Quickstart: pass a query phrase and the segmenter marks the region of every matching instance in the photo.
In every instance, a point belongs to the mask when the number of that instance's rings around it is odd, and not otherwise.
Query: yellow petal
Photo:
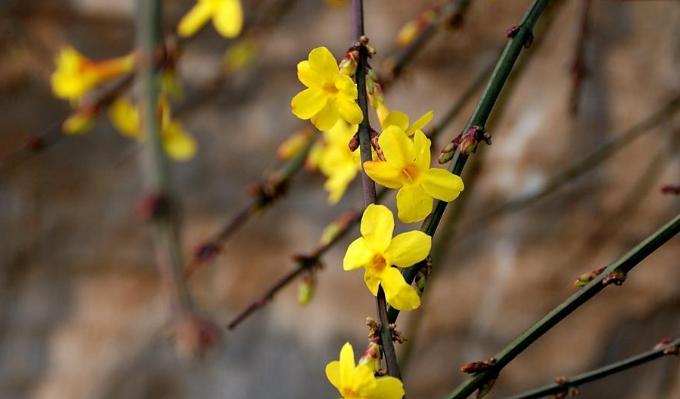
[[[324,79],[333,81],[336,76],[339,72],[339,68],[336,60],[332,53],[325,47],[318,47],[311,50],[308,57],[311,67],[321,75]]]
[[[398,235],[393,238],[386,252],[386,256],[390,264],[402,267],[409,267],[426,258],[430,252],[431,246],[431,237],[423,232],[415,230],[403,233]]]
[[[343,260],[343,269],[347,271],[355,269],[366,265],[372,258],[375,254],[368,247],[364,238],[360,236],[349,245]]]
[[[311,118],[312,124],[318,129],[322,131],[326,131],[332,128],[338,121],[340,117],[339,113],[333,101],[329,101],[316,115]]]
[[[335,77],[333,84],[334,83],[335,88],[339,91],[338,95],[346,98],[353,101],[357,99],[358,95],[358,90],[356,85],[354,81],[349,76],[340,74]]]
[[[337,106],[339,114],[344,120],[350,124],[356,124],[360,123],[363,119],[363,115],[362,111],[357,103],[353,100],[348,100],[341,98],[337,98],[335,102]]]
[[[221,35],[227,38],[232,38],[237,36],[241,31],[243,23],[243,13],[240,0],[221,0],[213,18],[213,22],[216,29]]]
[[[182,126],[179,122],[172,122],[167,126],[165,127],[162,133],[163,146],[168,155],[173,159],[179,161],[185,161],[193,158],[197,150],[197,146],[194,138],[185,132]]]
[[[394,221],[392,213],[386,206],[382,205],[370,204],[364,211],[361,222],[360,230],[362,235],[366,241],[366,246],[371,249],[374,253],[382,253],[387,249],[391,241],[394,227]]]
[[[357,169],[352,165],[348,166],[337,167],[324,184],[324,188],[330,193],[329,198],[329,202],[332,204],[336,204],[342,197],[348,186],[357,174]]]
[[[190,9],[188,13],[183,16],[178,25],[178,34],[182,37],[187,37],[192,36],[206,24],[208,20],[212,17],[215,10],[213,2],[204,0],[198,0],[196,4]]]
[[[398,269],[390,267],[382,273],[382,281],[381,283],[385,292],[387,302],[393,307],[401,311],[408,311],[416,309],[420,306],[420,299],[415,288],[407,284]]]
[[[397,201],[398,215],[399,220],[406,223],[414,223],[423,220],[431,213],[433,202],[432,197],[425,192],[422,187],[415,185],[411,186],[405,186],[400,189],[396,197]]]
[[[315,88],[308,88],[297,94],[291,101],[291,112],[299,118],[304,120],[312,118],[322,110],[327,105],[327,97],[321,89]]]
[[[460,193],[465,188],[462,179],[458,176],[445,169],[439,168],[431,168],[424,173],[422,184],[423,189],[431,196],[440,200],[449,202],[457,198]]]
[[[312,68],[308,60],[304,60],[297,64],[297,74],[298,78],[305,86],[310,87],[321,87],[324,85],[325,81],[321,75],[316,71]]]
[[[381,161],[367,161],[363,163],[366,174],[373,180],[383,186],[394,189],[398,189],[402,186],[401,169],[397,169],[387,162]]]
[[[71,115],[66,119],[62,125],[62,129],[66,134],[73,135],[81,134],[85,133],[90,130],[94,123],[94,115],[90,112],[80,112],[76,111],[75,113]]]
[[[401,129],[395,126],[390,126],[386,129],[385,129],[379,137],[379,143],[387,162],[391,164],[394,168],[401,169],[415,159],[415,151],[413,142],[408,137]]]
[[[137,109],[130,101],[120,98],[113,102],[109,108],[109,116],[114,127],[122,134],[131,138],[138,139],[142,139],[142,134],[140,126],[139,114]]]
[[[408,127],[409,123],[409,119],[407,115],[400,111],[391,111],[385,118],[382,122],[383,130],[389,126],[395,126],[405,131]]]
[[[353,349],[351,343],[345,343],[341,349],[339,359],[339,382],[342,387],[347,386],[349,381],[350,383],[354,375],[355,366],[354,355]]]
[[[372,394],[367,399],[400,399],[404,397],[405,393],[402,382],[398,379],[394,377],[388,376],[376,378],[376,386]]]
[[[353,376],[352,383],[348,385],[352,392],[355,392],[360,398],[364,398],[369,395],[373,393],[377,387],[377,383],[374,374],[374,370],[369,366],[364,364],[356,368]]]
[[[431,141],[426,137],[422,131],[418,131],[413,135],[413,140],[415,151],[415,162],[417,167],[421,173],[426,171],[430,168],[431,156]]]
[[[407,129],[405,129],[406,133],[410,136],[414,134],[417,131],[419,131],[432,120],[433,116],[433,111],[429,111],[424,114],[417,120]]]
[[[337,389],[339,390],[341,389],[340,380],[340,362],[336,360],[328,363],[325,369],[326,375],[331,384]]]
[[[372,269],[367,268],[364,274],[364,281],[368,289],[374,297],[376,296],[381,279],[380,277],[373,273]]]

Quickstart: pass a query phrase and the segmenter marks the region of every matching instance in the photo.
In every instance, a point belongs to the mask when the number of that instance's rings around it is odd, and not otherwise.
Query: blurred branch
[[[571,65],[571,72],[572,78],[569,96],[569,113],[573,116],[578,115],[580,97],[584,80],[588,71],[585,60],[586,44],[587,38],[589,31],[589,16],[591,8],[591,0],[581,0],[581,8],[579,18],[579,28],[575,45],[573,59]]]
[[[193,313],[193,306],[189,292],[182,274],[183,262],[178,235],[177,225],[174,213],[174,201],[171,193],[168,163],[163,147],[158,109],[161,73],[156,61],[161,40],[161,23],[162,7],[161,0],[138,0],[137,45],[140,56],[137,85],[142,122],[146,139],[143,170],[146,194],[142,201],[145,212],[152,224],[157,262],[159,270],[170,293],[173,307],[182,317]]]
[[[555,383],[546,385],[542,387],[507,398],[508,399],[532,399],[541,398],[550,395],[569,395],[578,393],[578,387],[588,383],[602,379],[615,374],[653,361],[668,356],[677,356],[680,352],[680,339],[676,339],[675,341],[665,340],[656,345],[654,349],[609,365],[581,374],[571,377],[561,377],[557,379]]]
[[[555,192],[567,184],[591,171],[637,139],[672,117],[680,108],[680,94],[677,94],[660,109],[616,136],[608,142],[574,163],[564,170],[553,176],[542,188],[535,192],[509,199],[509,200],[480,217],[475,223],[480,230],[489,226],[489,221],[500,215],[518,211],[527,207]]]
[[[673,237],[680,231],[680,213],[658,230],[646,238],[634,248],[604,269],[587,284],[519,336],[498,353],[487,361],[485,367],[475,373],[472,378],[464,382],[446,396],[450,399],[459,399],[466,398],[478,389],[497,378],[500,371],[516,357],[543,335],[578,308],[611,284],[620,285],[625,281],[627,273]]]

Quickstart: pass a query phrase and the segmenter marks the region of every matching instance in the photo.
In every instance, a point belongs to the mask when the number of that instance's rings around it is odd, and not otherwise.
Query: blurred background
[[[404,314],[397,326],[410,338],[410,355],[403,372],[409,398],[439,398],[466,377],[457,370],[465,362],[488,358],[573,292],[575,277],[613,261],[679,211],[680,197],[661,194],[662,185],[680,183],[677,143],[680,117],[670,116],[597,167],[527,207],[486,214],[508,200],[540,191],[551,177],[664,107],[680,90],[680,2],[592,0],[582,54],[585,69],[578,98],[578,114],[570,114],[569,107],[584,1],[557,1],[536,29],[537,41],[526,54],[489,126],[494,145],[480,149],[466,175],[465,205],[453,221],[458,232],[441,236],[447,251],[434,261],[434,272],[419,319]],[[340,265],[349,237],[327,255],[313,302],[303,307],[296,302],[296,282],[281,292],[271,304],[224,335],[218,346],[199,359],[178,355],[171,334],[169,310],[154,263],[150,230],[135,217],[134,208],[142,189],[138,145],[116,133],[105,117],[86,135],[66,137],[37,154],[1,170],[0,183],[0,398],[337,398],[323,371],[347,340],[359,351],[366,345],[365,317],[374,315],[374,299],[367,292],[359,272],[343,273]],[[325,45],[340,57],[352,41],[349,6],[332,6],[321,0],[291,1],[261,33],[262,44],[252,65],[221,80],[223,52],[232,44],[209,27],[187,46],[178,67],[186,98],[178,117],[198,140],[199,152],[192,161],[173,164],[174,184],[182,202],[183,244],[187,254],[249,201],[245,188],[279,163],[274,155],[279,144],[302,124],[290,112],[289,101],[300,89],[294,67],[314,46]],[[0,158],[8,158],[27,138],[59,123],[69,112],[69,105],[50,95],[49,78],[58,49],[69,44],[92,58],[113,57],[130,51],[134,41],[133,0],[4,0],[0,1]],[[497,398],[648,350],[662,338],[680,335],[680,241],[675,239],[647,259],[620,288],[607,290],[552,330],[503,371],[490,397]],[[328,206],[320,174],[301,172],[285,197],[237,232],[211,266],[198,270],[189,283],[199,309],[221,326],[280,277],[295,267],[290,255],[313,250],[324,226],[345,210],[362,205],[356,180],[338,206]],[[505,31],[520,20],[530,1],[473,0],[460,27],[440,30],[389,90],[386,104],[415,118],[432,109],[437,121],[505,43]],[[680,398],[680,369],[677,359],[665,359],[582,388],[582,398]],[[438,2],[370,0],[366,2],[366,32],[377,52],[371,63],[377,68],[395,46],[394,39],[402,25]],[[278,0],[243,0],[247,21],[265,20]],[[165,22],[168,33],[194,1],[166,0]],[[478,94],[440,136],[439,149],[459,132],[471,112]]]

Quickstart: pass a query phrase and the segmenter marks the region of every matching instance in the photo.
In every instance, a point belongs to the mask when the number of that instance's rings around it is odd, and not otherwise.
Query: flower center
[[[328,94],[332,95],[336,95],[339,91],[336,87],[334,83],[335,82],[327,82],[323,84],[322,89]]]
[[[387,263],[386,259],[380,254],[375,254],[371,262],[372,268],[379,272],[383,270],[386,267]]]
[[[410,164],[401,170],[401,175],[406,181],[410,183],[414,183],[418,177],[419,175],[419,171],[416,165],[414,164]]]
[[[356,398],[357,396],[357,395],[354,391],[349,388],[343,388],[341,392],[343,398]]]

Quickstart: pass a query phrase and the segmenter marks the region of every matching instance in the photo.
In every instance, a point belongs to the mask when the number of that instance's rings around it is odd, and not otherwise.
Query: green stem
[[[570,388],[576,388],[588,383],[599,380],[620,372],[648,363],[660,358],[673,354],[677,355],[678,348],[680,348],[680,339],[677,339],[669,344],[659,346],[654,349],[612,364],[584,373],[564,379],[564,382],[557,382],[507,398],[508,399],[534,399],[568,392]]]
[[[461,132],[467,131],[471,126],[477,126],[483,129],[514,66],[524,45],[533,40],[533,29],[540,16],[551,0],[535,0],[501,54],[497,62],[493,72],[472,116]],[[430,236],[434,235],[448,203],[444,201],[436,200],[432,214],[421,224],[421,230]],[[459,151],[460,149],[456,149],[449,171],[460,176],[469,157]],[[412,283],[415,277],[424,264],[422,262],[403,271],[404,276],[407,283]],[[397,309],[391,308],[387,311],[391,323],[395,322],[399,314]]]
[[[138,0],[137,40],[140,57],[137,86],[142,122],[146,140],[143,163],[145,182],[145,189],[149,200],[157,202],[152,217],[153,234],[158,268],[170,292],[173,308],[181,314],[191,313],[193,307],[190,294],[183,278],[183,263],[176,222],[171,208],[174,203],[171,196],[168,163],[163,147],[158,109],[161,73],[155,62],[161,42],[161,28],[162,2],[158,0]]]
[[[494,356],[495,364],[487,370],[479,373],[459,386],[446,397],[450,399],[459,399],[466,398],[490,379],[496,378],[499,372],[513,359],[549,330],[583,304],[603,290],[608,285],[602,282],[616,275],[623,276],[636,266],[647,257],[677,234],[680,230],[680,213],[664,226],[649,236],[634,248],[610,265],[587,285],[580,289],[565,301],[559,305]]]

